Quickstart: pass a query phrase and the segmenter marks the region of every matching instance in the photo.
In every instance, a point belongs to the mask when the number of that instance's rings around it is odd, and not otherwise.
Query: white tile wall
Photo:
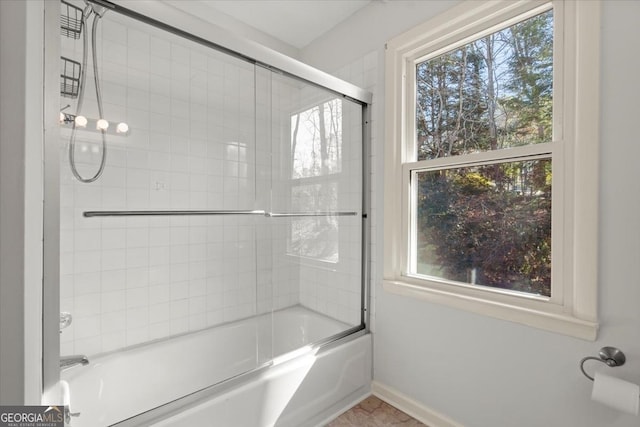
[[[96,354],[249,316],[256,313],[256,219],[240,217],[190,217],[82,218],[85,210],[150,209],[253,209],[256,195],[256,152],[253,66],[137,24],[126,23],[122,17],[107,17],[101,22],[101,37],[98,43],[105,117],[112,122],[127,121],[131,130],[129,137],[108,135],[107,167],[102,177],[93,184],[80,184],[70,173],[67,150],[70,131],[63,128],[61,146],[61,309],[73,313],[74,321],[61,335],[62,353]],[[86,176],[94,173],[99,162],[99,134],[78,130],[76,156],[80,171]],[[87,67],[87,85],[83,114],[96,119],[98,114],[91,67]],[[81,42],[62,38],[63,55],[77,60],[81,58]],[[63,97],[63,105],[73,104],[67,111],[75,114],[76,101]],[[263,309],[268,306],[269,294],[262,291]]]

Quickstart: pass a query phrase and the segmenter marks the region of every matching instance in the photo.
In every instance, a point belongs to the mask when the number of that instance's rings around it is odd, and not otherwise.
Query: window
[[[327,101],[291,116],[291,211],[296,212],[304,212],[338,211],[338,201],[339,181],[342,169],[342,101],[336,98]],[[338,217],[332,216],[322,216],[303,216],[299,218],[292,218],[287,253],[319,261],[335,263],[339,261]]]
[[[597,227],[597,74],[598,64],[597,5],[574,2],[503,2],[467,2],[387,43],[387,82],[385,196],[385,289],[497,317],[589,339],[596,339]]]

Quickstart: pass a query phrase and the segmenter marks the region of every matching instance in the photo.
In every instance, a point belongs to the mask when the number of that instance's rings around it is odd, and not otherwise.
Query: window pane
[[[412,208],[416,227],[411,273],[478,285],[519,291],[550,297],[551,267],[551,159],[543,159],[425,172],[415,172],[412,182],[416,205]]]
[[[339,258],[338,231],[338,218],[330,216],[297,217],[291,218],[291,237],[289,241],[289,254],[311,258],[323,261],[338,262]],[[302,185],[292,187],[292,212],[335,211],[337,207],[338,191],[338,186],[336,182],[329,182],[320,184]]]
[[[551,10],[486,36],[452,51],[417,64],[416,69],[416,159],[423,160],[513,147],[552,141],[553,15]]]
[[[334,99],[297,114],[292,115],[291,122],[292,179],[326,175],[341,172],[342,126],[342,100]]]

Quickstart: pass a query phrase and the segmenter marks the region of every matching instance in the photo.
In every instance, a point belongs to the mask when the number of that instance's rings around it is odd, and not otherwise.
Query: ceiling
[[[200,10],[209,11],[212,15],[221,12],[236,19],[277,39],[299,49],[304,47],[323,34],[372,1],[373,0],[199,0],[200,5],[207,6]],[[200,16],[207,21],[207,16]]]

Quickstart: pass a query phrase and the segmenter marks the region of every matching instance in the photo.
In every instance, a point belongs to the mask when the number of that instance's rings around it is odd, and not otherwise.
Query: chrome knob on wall
[[[60,325],[60,331],[65,328],[69,326],[72,322],[72,317],[71,313],[65,312],[61,312],[59,321]]]

